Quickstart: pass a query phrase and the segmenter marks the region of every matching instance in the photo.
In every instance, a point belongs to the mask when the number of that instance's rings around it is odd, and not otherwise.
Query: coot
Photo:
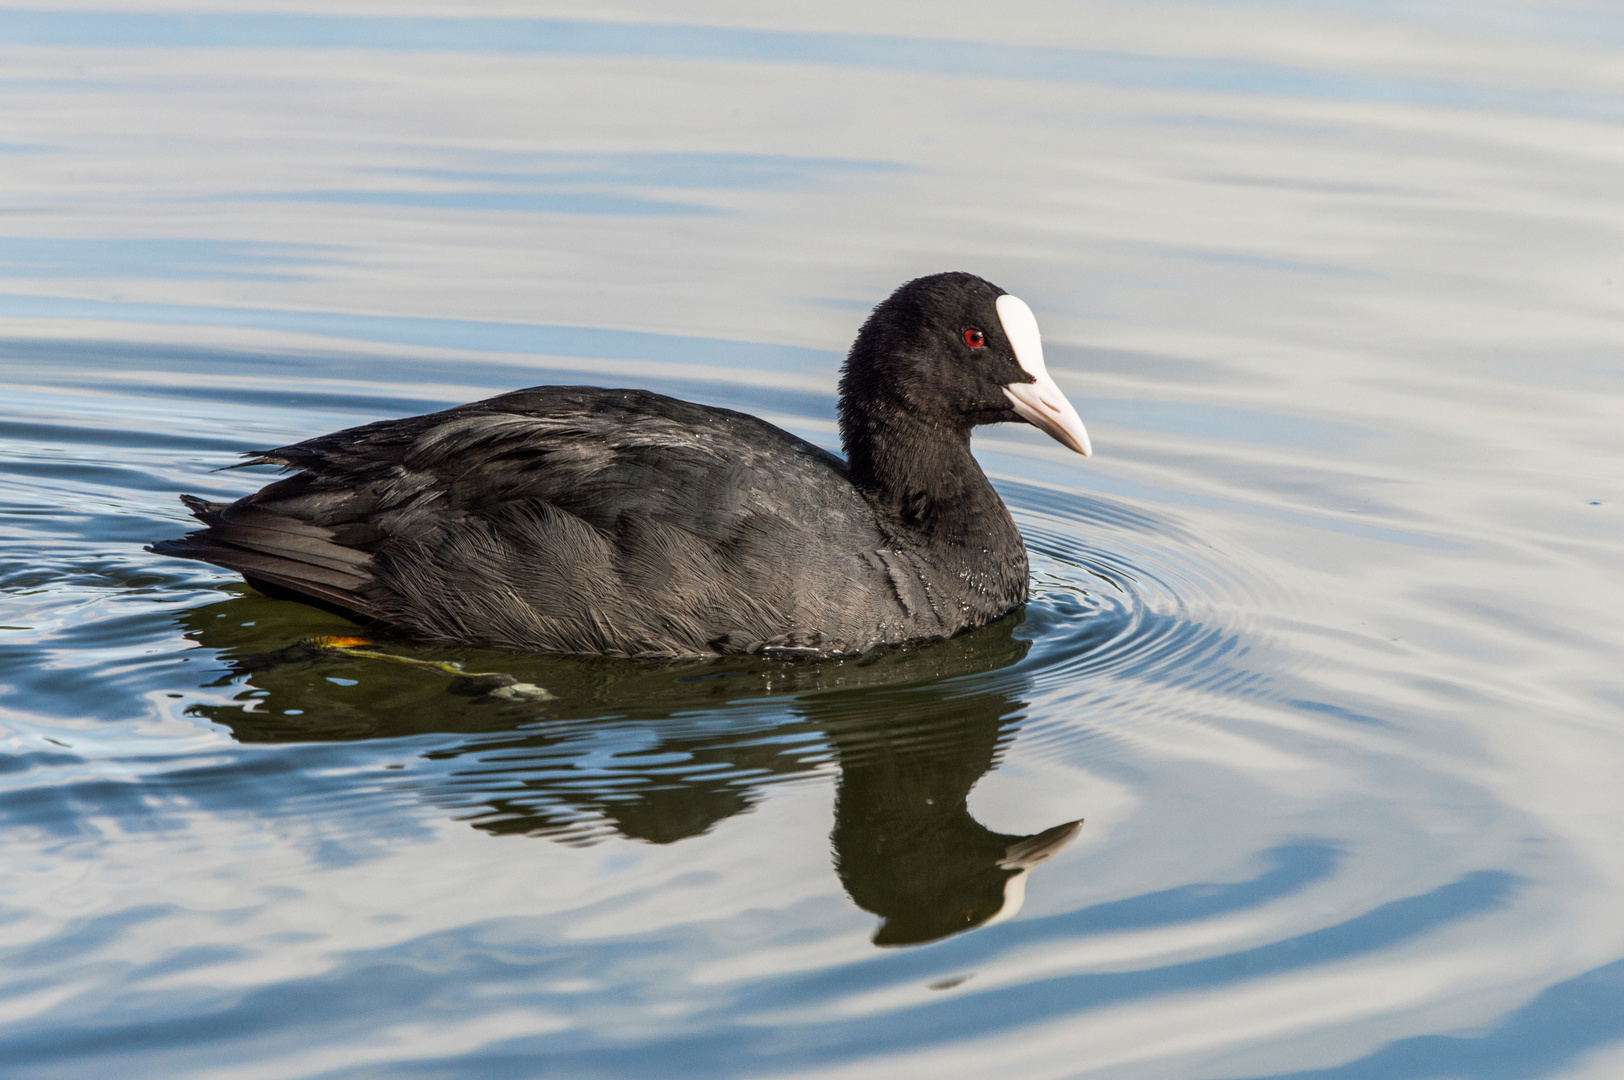
[[[149,550],[229,568],[267,595],[300,600],[420,640],[629,658],[753,653],[776,657],[848,655],[885,645],[940,639],[988,622],[1025,602],[1028,574],[1026,550],[1009,514],[970,452],[970,430],[980,424],[1025,420],[1085,456],[1091,449],[1082,422],[1045,370],[1037,323],[1028,305],[976,275],[948,272],[907,282],[877,307],[862,326],[843,369],[838,410],[846,461],[753,416],[636,390],[549,386],[521,390],[432,414],[369,424],[249,456],[246,464],[275,464],[295,473],[231,504],[182,499],[205,528]]]

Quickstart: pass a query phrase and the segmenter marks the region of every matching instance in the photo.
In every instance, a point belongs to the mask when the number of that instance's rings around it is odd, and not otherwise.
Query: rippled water
[[[485,4],[0,9],[0,1073],[8,1077],[617,1077],[1602,1078],[1624,1074],[1624,517],[1623,17],[1607,4],[973,4],[537,11]],[[986,428],[975,444],[1032,548],[1034,599],[1020,614],[944,645],[850,663],[647,664],[411,648],[352,655],[308,644],[348,624],[141,548],[186,528],[177,493],[235,497],[265,476],[215,470],[241,452],[547,381],[632,385],[752,412],[832,447],[834,375],[866,309],[905,278],[947,268],[981,272],[1035,307],[1054,370],[1097,440],[1087,463],[1028,430]],[[549,701],[493,697],[467,675],[498,671],[548,689]]]

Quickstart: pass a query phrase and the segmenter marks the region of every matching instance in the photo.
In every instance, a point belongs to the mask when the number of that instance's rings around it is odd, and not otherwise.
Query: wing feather
[[[252,462],[278,464],[296,473],[230,505],[184,498],[205,529],[152,550],[213,563],[323,603],[433,639],[642,655],[722,651],[780,641],[796,604],[769,553],[799,552],[810,561],[836,545],[819,545],[808,532],[871,520],[838,458],[754,417],[636,391],[543,386],[420,417],[369,424],[253,455]]]

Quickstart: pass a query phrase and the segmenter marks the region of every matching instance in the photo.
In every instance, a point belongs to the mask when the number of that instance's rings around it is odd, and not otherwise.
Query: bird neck
[[[1013,521],[970,450],[970,428],[957,429],[931,425],[911,415],[894,413],[846,427],[845,447],[851,479],[890,520],[907,528],[966,545],[984,546],[1003,532],[1014,532]]]

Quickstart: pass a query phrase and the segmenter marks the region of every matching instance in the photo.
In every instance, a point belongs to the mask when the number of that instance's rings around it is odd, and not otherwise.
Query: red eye
[[[963,339],[968,346],[972,348],[982,348],[985,344],[985,339],[981,330],[972,328],[964,331]]]

